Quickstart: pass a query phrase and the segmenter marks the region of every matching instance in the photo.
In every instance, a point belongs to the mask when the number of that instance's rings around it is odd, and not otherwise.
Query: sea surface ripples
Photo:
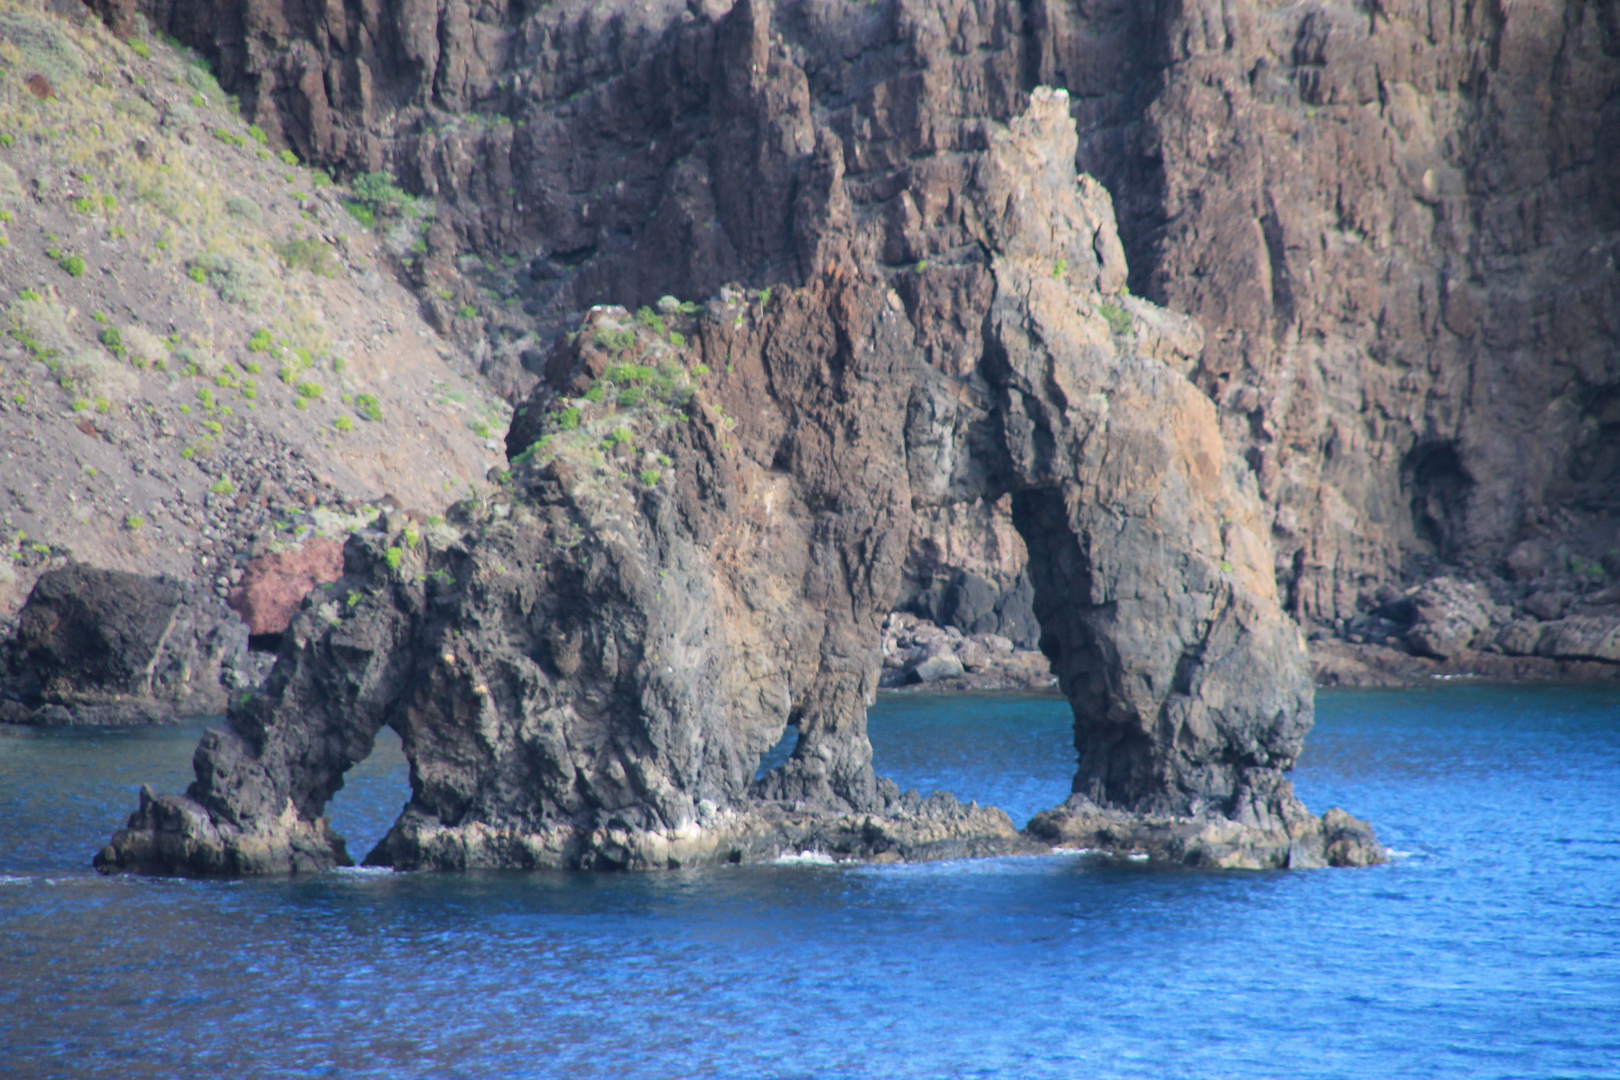
[[[134,805],[138,783],[182,790],[198,729],[96,732],[0,730],[0,1076],[9,1077],[1083,1077],[1616,1077],[1620,1062],[1620,692],[1450,685],[1417,691],[1327,692],[1295,786],[1313,810],[1337,804],[1371,820],[1402,859],[1364,871],[1194,872],[1078,855],[873,868],[797,862],[651,875],[423,874],[347,871],[276,881],[204,882],[96,877],[87,860]],[[894,697],[872,710],[871,733],[878,770],[924,792],[937,788],[1008,809],[1018,822],[1065,797],[1074,760],[1066,704],[1048,697]],[[407,793],[396,739],[356,769],[332,814],[357,854],[382,835]]]

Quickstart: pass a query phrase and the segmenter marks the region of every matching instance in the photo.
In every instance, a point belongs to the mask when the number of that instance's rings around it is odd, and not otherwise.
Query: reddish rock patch
[[[228,605],[239,614],[253,635],[284,633],[306,595],[318,585],[335,581],[342,575],[344,562],[342,545],[330,539],[314,538],[300,548],[261,556],[248,563],[242,579],[228,598]]]

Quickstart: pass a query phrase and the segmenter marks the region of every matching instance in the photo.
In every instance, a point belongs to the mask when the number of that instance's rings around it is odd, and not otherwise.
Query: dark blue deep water
[[[1318,724],[1295,785],[1315,810],[1338,804],[1372,820],[1402,859],[1365,871],[1189,872],[1075,856],[870,868],[794,864],[638,876],[326,874],[302,879],[232,883],[97,878],[88,858],[134,805],[137,784],[183,788],[197,731],[0,731],[0,1077],[608,1077],[867,1078],[1620,1077],[1620,691],[1446,686],[1412,691],[1322,693]],[[1043,697],[896,698],[881,701],[870,721],[878,769],[924,791],[939,787],[1009,809],[1018,821],[1064,797],[1072,764],[1066,705]],[[397,741],[360,766],[332,813],[357,852],[383,832],[405,796]]]

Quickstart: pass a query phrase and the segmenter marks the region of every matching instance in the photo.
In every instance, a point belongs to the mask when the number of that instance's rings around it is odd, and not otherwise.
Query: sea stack
[[[1265,867],[1371,863],[1383,857],[1370,829],[1337,810],[1320,819],[1303,809],[1285,778],[1311,722],[1311,681],[1302,635],[1279,606],[1262,506],[1251,475],[1224,447],[1214,405],[1185,376],[1202,343],[1196,324],[1130,295],[1109,193],[1075,168],[1076,134],[1066,94],[1040,87],[1007,123],[981,119],[952,128],[953,151],[899,171],[928,217],[877,226],[852,211],[840,142],[803,110],[774,108],[787,59],[771,47],[768,5],[743,1],[717,24],[716,61],[768,149],[735,161],[738,189],[762,189],[786,155],[798,162],[790,216],[799,283],[764,289],[724,288],[707,303],[595,309],[553,348],[507,439],[512,471],[496,498],[461,506],[455,526],[426,529],[393,514],[349,538],[342,578],[314,593],[286,631],[275,671],[198,747],[195,782],[184,796],[143,794],[139,810],[95,860],[102,870],[208,875],[294,872],[344,864],[349,855],[321,818],[328,801],[385,723],[398,731],[411,766],[412,801],[368,861],[400,868],[556,867],[649,869],[816,850],[855,859],[913,859],[1042,850],[1049,843],[1141,852],[1196,865]],[[1073,797],[1019,834],[1002,812],[901,791],[873,773],[864,713],[879,682],[881,623],[893,605],[917,509],[1007,497],[1029,554],[1040,640],[1074,712],[1080,763]],[[921,303],[964,331],[948,363],[920,339],[908,313]],[[758,760],[793,725],[799,736],[790,760],[756,780]],[[904,249],[907,267],[871,257],[884,236]]]

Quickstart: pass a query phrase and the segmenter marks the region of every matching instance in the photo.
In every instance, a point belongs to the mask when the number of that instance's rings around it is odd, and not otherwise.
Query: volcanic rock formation
[[[838,0],[477,3],[306,5],[277,0],[145,0],[153,22],[206,52],[258,122],[307,155],[348,170],[389,167],[448,208],[423,283],[444,284],[460,251],[520,259],[526,270],[501,283],[529,312],[490,315],[492,336],[551,331],[591,304],[711,295],[722,283],[803,284],[815,271],[817,175],[838,171],[853,246],[894,275],[919,339],[939,367],[974,359],[978,332],[943,295],[984,286],[951,260],[949,161],[978,119],[1009,120],[1036,84],[1066,87],[1079,133],[1075,162],[1115,194],[1135,292],[1195,319],[1206,330],[1193,378],[1219,405],[1223,437],[1256,473],[1285,606],[1299,617],[1336,628],[1371,611],[1379,585],[1434,573],[1438,561],[1489,575],[1520,540],[1572,538],[1573,555],[1592,561],[1620,543],[1611,519],[1620,505],[1620,273],[1620,21],[1612,3],[1471,4],[1439,0],[1099,4],[1060,0]],[[949,622],[946,574],[927,574],[942,585],[902,591],[920,615]],[[976,577],[1008,586],[1013,624],[1027,617],[1027,581]],[[914,282],[892,271],[923,259],[939,272]],[[940,525],[918,516],[924,545]]]
[[[939,302],[969,328],[948,360],[918,338],[894,279],[851,255],[855,228],[836,137],[805,122],[818,162],[792,196],[817,229],[801,235],[812,264],[802,287],[723,292],[705,307],[666,300],[659,313],[599,307],[554,348],[510,436],[511,500],[485,508],[460,537],[438,537],[386,518],[348,543],[344,578],[314,596],[291,624],[271,680],[198,748],[196,782],[185,796],[151,796],[96,860],[101,869],[203,874],[289,871],[340,864],[347,854],[320,814],[384,723],[397,729],[411,766],[412,801],[368,861],[399,867],[659,866],[760,858],[806,848],[871,859],[1034,850],[1002,813],[904,793],[873,774],[864,713],[878,682],[881,624],[899,592],[915,508],[1009,501],[1028,559],[1043,647],[1074,709],[1080,764],[1072,800],[1040,821],[1039,840],[1158,853],[1191,863],[1237,866],[1360,864],[1383,857],[1369,830],[1343,815],[1309,816],[1284,780],[1312,720],[1304,641],[1277,603],[1261,505],[1248,472],[1223,449],[1214,405],[1185,378],[1201,336],[1191,322],[1123,294],[1126,268],[1106,190],[1073,168],[1077,142],[1066,93],[1039,88],[1013,122],[960,124],[941,174],[940,231],[958,240]],[[726,78],[761,81],[771,61],[763,8],[742,4],[726,28],[756,52],[716,57]],[[793,725],[799,734],[790,760],[756,780],[758,759]]]

